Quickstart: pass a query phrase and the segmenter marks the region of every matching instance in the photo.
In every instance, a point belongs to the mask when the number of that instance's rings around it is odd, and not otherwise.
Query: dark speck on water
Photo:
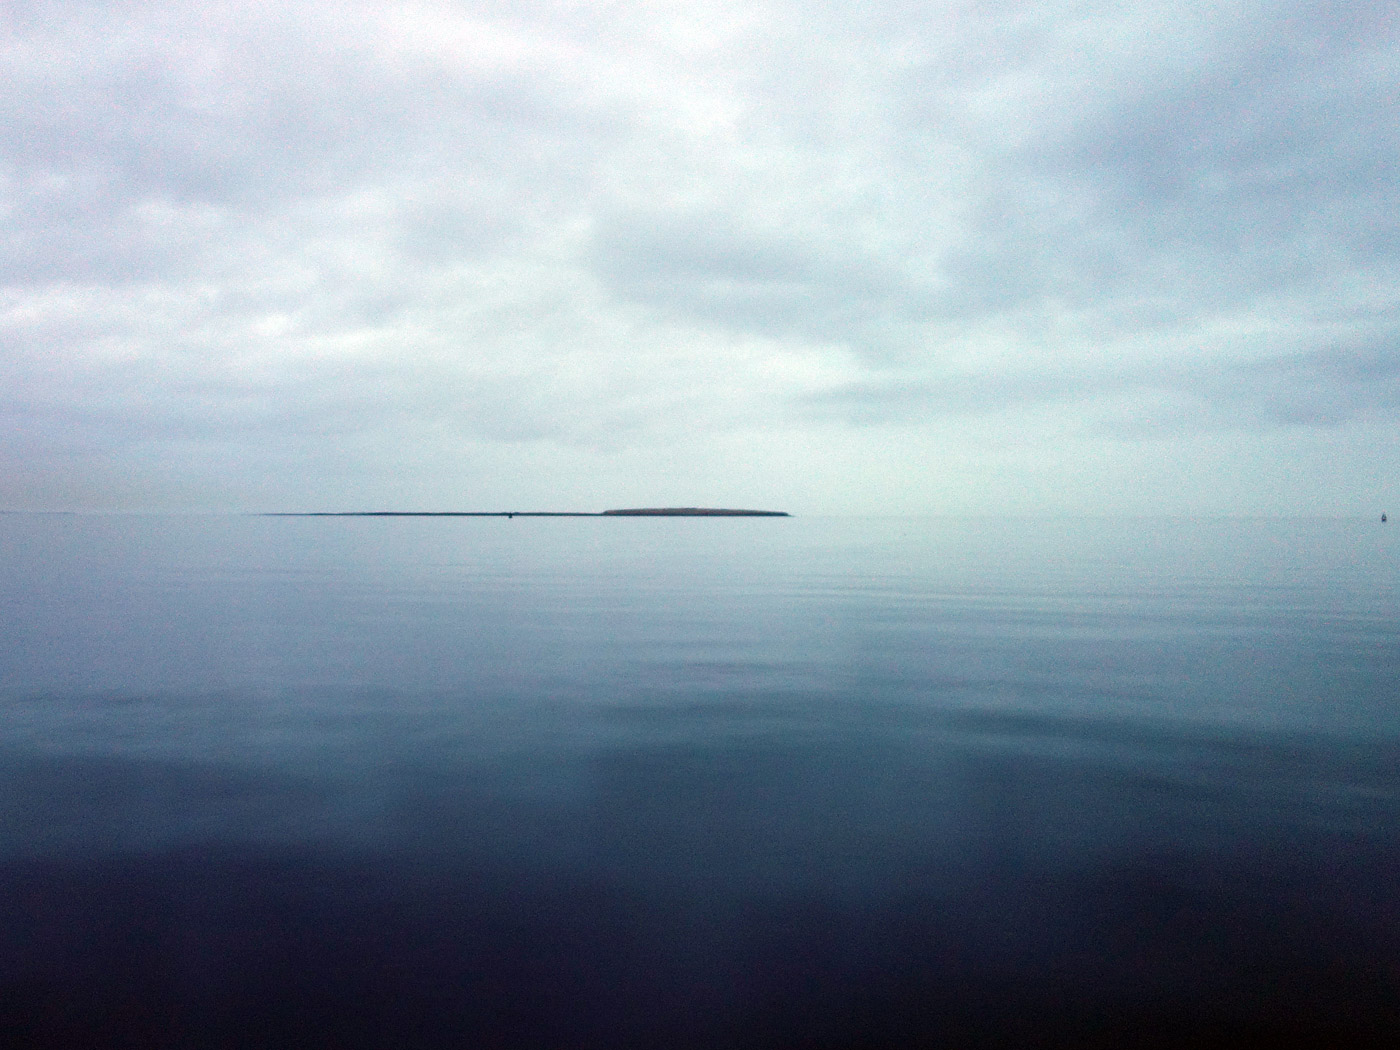
[[[1029,1046],[1393,1046],[1400,1027],[1400,554],[1388,533],[1355,521],[820,519],[694,523],[509,512],[497,518],[5,516],[0,522],[0,1045],[17,1047],[774,1048]]]

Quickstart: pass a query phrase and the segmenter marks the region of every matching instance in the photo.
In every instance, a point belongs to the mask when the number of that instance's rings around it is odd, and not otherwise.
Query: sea
[[[1400,1045],[1400,526],[1355,518],[329,518],[232,515],[0,514],[0,1045],[36,1048],[793,1048]]]

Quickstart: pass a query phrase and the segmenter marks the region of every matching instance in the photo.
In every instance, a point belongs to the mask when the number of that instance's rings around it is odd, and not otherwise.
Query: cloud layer
[[[1400,24],[1390,3],[1068,4],[759,3],[84,4],[15,1],[4,16],[0,108],[0,504],[14,506],[456,505],[781,500],[800,510],[857,510],[874,500],[906,510],[995,509],[1015,491],[1046,491],[1059,509],[1370,510],[1396,483],[1395,421],[1400,417]],[[1289,481],[1260,484],[1287,458]],[[1135,481],[1157,469],[1175,486]]]

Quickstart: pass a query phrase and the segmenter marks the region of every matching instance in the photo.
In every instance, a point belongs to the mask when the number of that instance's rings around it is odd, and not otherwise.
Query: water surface
[[[23,1046],[736,1047],[1338,1042],[1388,1044],[1400,1021],[1400,548],[1392,526],[1344,520],[643,519],[402,519],[13,515],[0,517],[0,1029]]]

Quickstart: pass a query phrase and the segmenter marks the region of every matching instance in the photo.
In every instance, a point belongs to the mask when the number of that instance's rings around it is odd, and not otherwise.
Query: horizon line
[[[791,517],[790,512],[765,510],[687,507],[659,507],[612,509],[599,512],[583,511],[397,511],[387,510],[365,511],[323,511],[261,512],[256,516],[301,517],[554,517],[653,516],[676,517]]]

